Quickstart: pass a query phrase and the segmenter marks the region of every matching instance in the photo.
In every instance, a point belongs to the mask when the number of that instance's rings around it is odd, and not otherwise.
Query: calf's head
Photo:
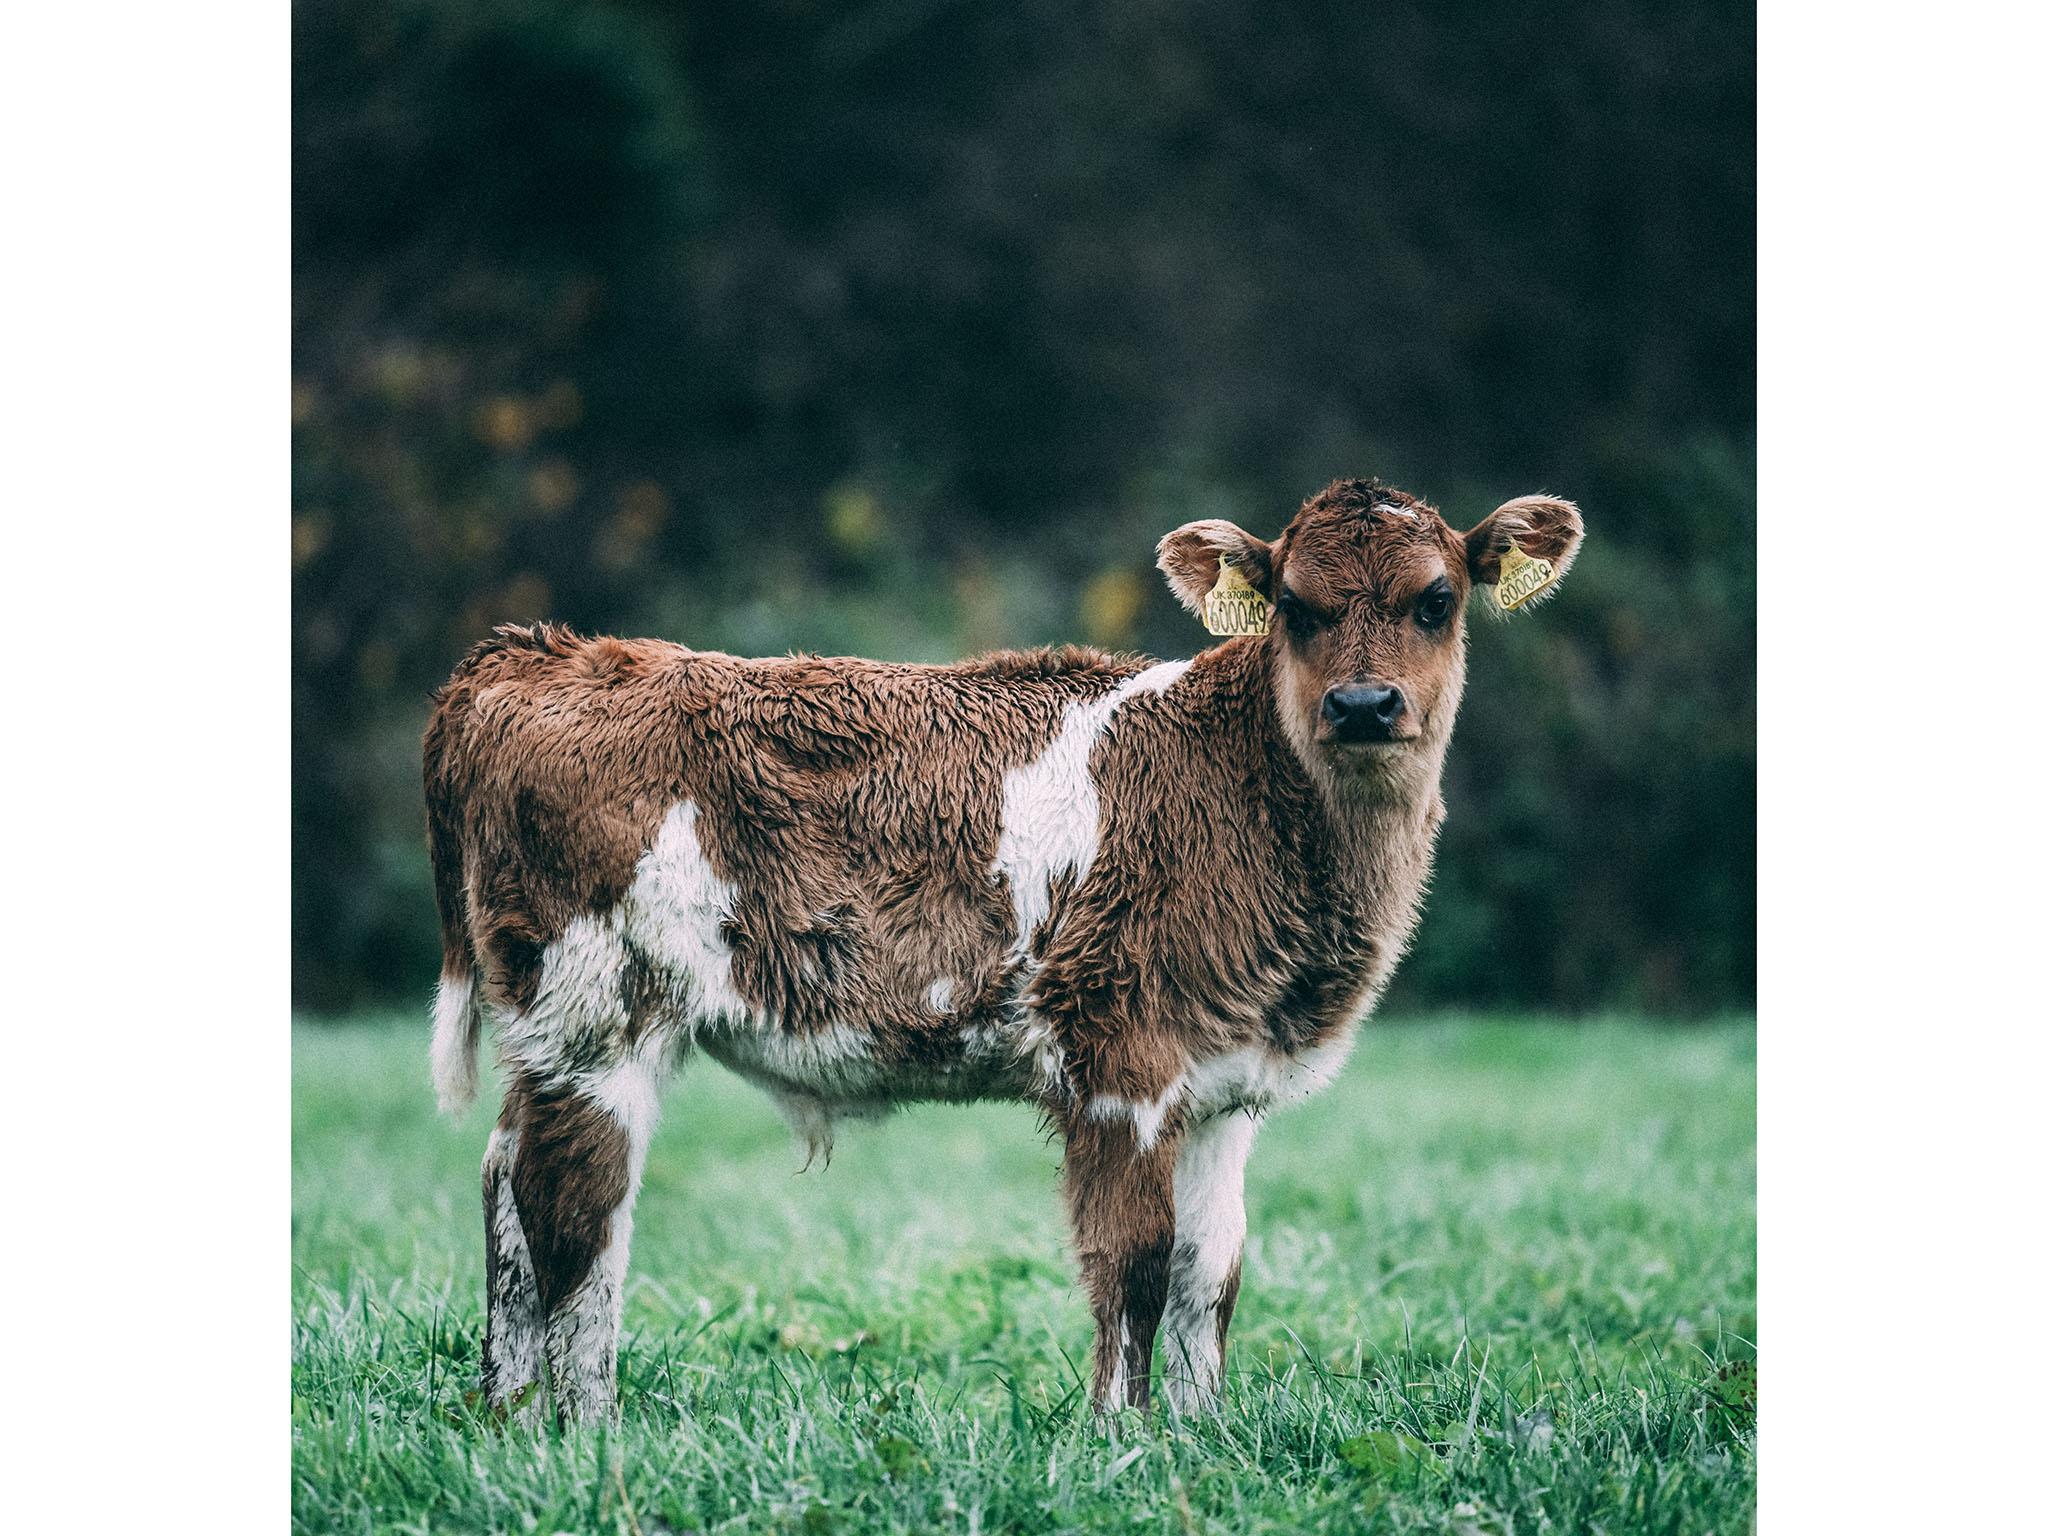
[[[1582,521],[1573,504],[1542,495],[1508,501],[1463,535],[1453,530],[1430,504],[1374,480],[1339,480],[1307,500],[1276,542],[1268,543],[1223,520],[1185,524],[1160,542],[1158,561],[1176,595],[1197,615],[1228,566],[1272,606],[1263,644],[1270,649],[1279,721],[1304,764],[1340,779],[1382,780],[1408,764],[1440,759],[1463,688],[1466,611],[1475,587],[1494,591],[1501,606],[1517,606],[1544,572],[1530,561],[1550,563],[1545,593],[1570,565],[1582,537]],[[1499,597],[1504,576],[1512,591]]]

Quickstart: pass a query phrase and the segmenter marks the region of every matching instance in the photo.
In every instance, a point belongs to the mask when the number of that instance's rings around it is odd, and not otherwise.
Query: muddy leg
[[[511,1181],[531,1256],[537,1297],[544,1322],[544,1348],[557,1416],[564,1421],[603,1417],[615,1408],[618,1337],[633,1210],[654,1116],[652,1092],[619,1091],[616,1082],[605,1081],[572,1089],[535,1089],[528,1100]]]
[[[513,1192],[513,1170],[517,1155],[524,1101],[517,1090],[508,1093],[497,1128],[492,1133],[482,1165],[486,1266],[487,1322],[482,1361],[482,1390],[489,1407],[503,1409],[541,1377],[543,1352],[543,1321],[533,1268]]]

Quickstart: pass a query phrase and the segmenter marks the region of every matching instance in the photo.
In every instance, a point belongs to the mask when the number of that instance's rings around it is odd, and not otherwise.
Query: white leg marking
[[[530,1256],[514,1198],[512,1176],[518,1145],[517,1131],[493,1130],[483,1160],[491,1252],[487,1331],[488,1370],[485,1385],[489,1406],[500,1407],[540,1377],[544,1351],[544,1332]]]
[[[1100,802],[1089,768],[1091,751],[1121,703],[1140,693],[1163,693],[1187,670],[1187,661],[1159,663],[1127,679],[1101,698],[1069,705],[1058,734],[1032,762],[1010,770],[1004,779],[1002,828],[991,878],[1008,878],[1017,928],[1014,952],[1020,958],[1028,953],[1032,934],[1050,911],[1052,882],[1064,872],[1084,880],[1096,853],[1100,836]]]
[[[594,1419],[610,1412],[615,1404],[618,1336],[622,1312],[624,1280],[632,1230],[632,1202],[630,1197],[612,1212],[609,1241],[581,1283],[547,1321],[546,1351],[557,1411],[568,1419]]]
[[[592,1264],[590,1272],[547,1321],[546,1353],[558,1411],[570,1418],[594,1418],[610,1412],[615,1402],[618,1339],[633,1225],[633,1212],[659,1110],[659,1095],[665,1066],[659,1046],[651,1053],[637,1053],[593,1078],[588,1087],[589,1096],[610,1113],[626,1134],[628,1146],[627,1190],[611,1214],[607,1245]]]
[[[594,1077],[585,1090],[594,1101],[609,1112],[628,1136],[630,1181],[628,1199],[636,1192],[649,1145],[659,1119],[661,1091],[668,1067],[658,1052],[640,1051]]]
[[[676,1028],[658,1027],[654,1035],[672,1049],[696,1039],[731,1070],[803,1103],[782,1106],[813,1156],[830,1151],[833,1104],[884,1096],[871,1033],[842,1023],[800,1035],[785,1031],[753,1009],[733,985],[731,952],[722,931],[733,910],[735,888],[715,873],[697,837],[698,807],[686,799],[669,809],[621,904],[601,917],[573,918],[546,952],[534,1006],[500,1024],[501,1049],[508,1060],[535,1077],[587,1093],[617,1110],[616,1096],[648,1093],[622,1066],[626,1022],[618,985],[634,949],[676,984]],[[942,977],[931,993],[934,1009],[950,1007],[955,983]],[[652,1125],[652,1116],[621,1115],[622,1123]]]
[[[1221,1293],[1240,1257],[1246,1228],[1242,1175],[1257,1131],[1253,1116],[1241,1110],[1206,1120],[1188,1131],[1175,1166],[1175,1240],[1161,1334],[1163,1383],[1170,1407],[1178,1414],[1213,1404],[1222,1380],[1222,1351],[1217,1328]]]
[[[1125,1407],[1128,1381],[1128,1354],[1130,1346],[1130,1332],[1128,1316],[1119,1314],[1118,1331],[1112,1370],[1106,1386],[1102,1406],[1111,1410]]]

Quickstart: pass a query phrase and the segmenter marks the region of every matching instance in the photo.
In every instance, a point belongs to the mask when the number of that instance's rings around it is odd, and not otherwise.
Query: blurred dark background
[[[1470,687],[1448,768],[1449,819],[1425,921],[1388,1006],[1491,1005],[1690,1014],[1752,1005],[1754,978],[1754,18],[1751,6],[1082,3],[1078,0],[670,3],[581,0],[302,0],[294,9],[293,953],[295,1004],[314,1011],[427,997],[439,956],[420,814],[418,742],[432,687],[493,623],[543,616],[761,655],[794,648],[938,661],[986,647],[1075,639],[1175,656],[1207,642],[1150,566],[1156,537],[1191,517],[1223,515],[1272,537],[1306,495],[1337,475],[1376,474],[1435,501],[1462,528],[1512,494],[1545,489],[1578,499],[1590,527],[1585,553],[1554,602],[1505,623],[1474,622]]]

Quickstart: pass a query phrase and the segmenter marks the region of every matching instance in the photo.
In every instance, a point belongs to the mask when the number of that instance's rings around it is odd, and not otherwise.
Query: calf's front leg
[[[1237,1296],[1246,1223],[1243,1189],[1244,1172],[1257,1127],[1249,1111],[1235,1110],[1198,1123],[1184,1134],[1174,1170],[1175,1235],[1160,1346],[1162,1383],[1170,1408],[1177,1414],[1213,1407],[1220,1392],[1227,1335]]]
[[[1130,1114],[1094,1114],[1084,1109],[1068,1126],[1062,1176],[1082,1279],[1091,1301],[1095,1330],[1092,1397],[1096,1411],[1149,1406],[1153,1343],[1166,1302],[1174,1235],[1174,1138],[1145,1138]]]

